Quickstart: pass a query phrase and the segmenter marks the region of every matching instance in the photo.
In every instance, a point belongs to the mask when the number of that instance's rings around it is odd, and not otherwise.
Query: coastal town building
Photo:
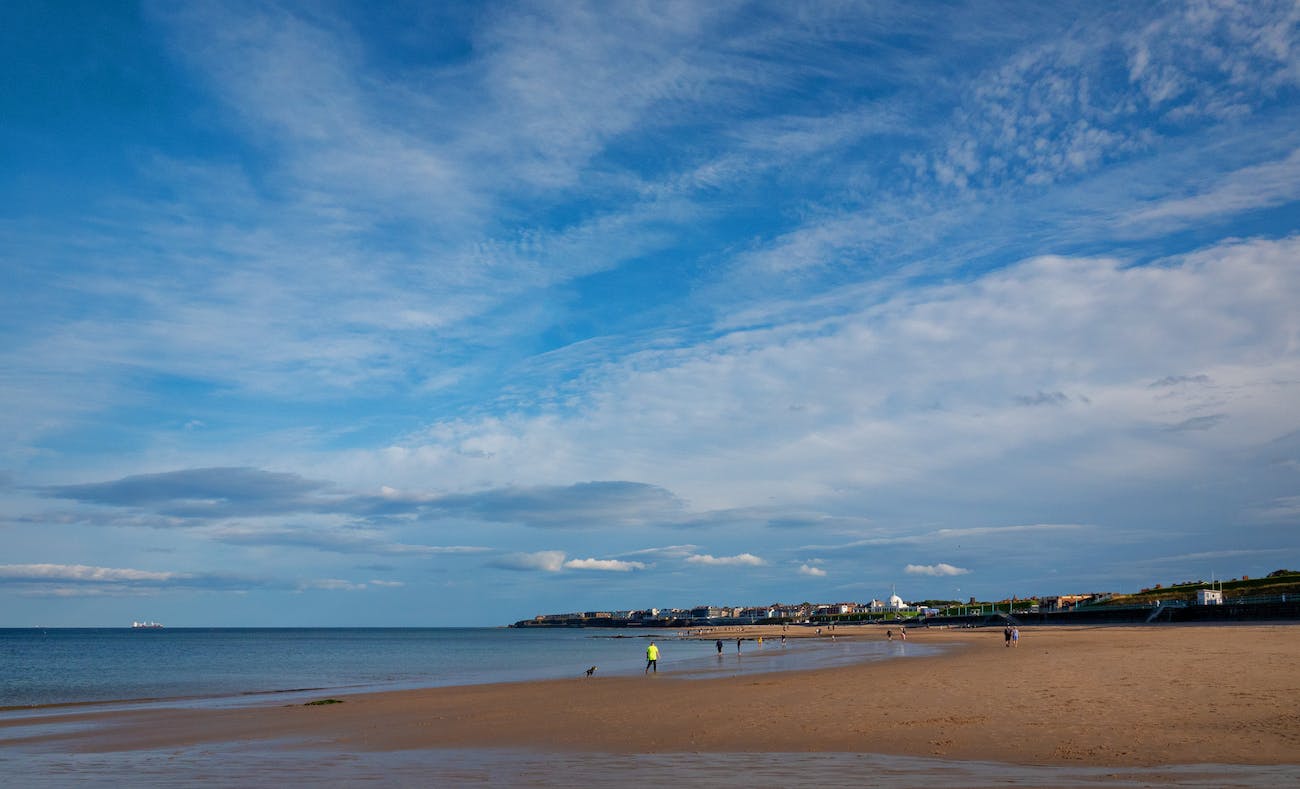
[[[896,594],[892,594],[888,600],[883,602],[879,600],[873,599],[867,608],[870,613],[896,613],[910,610],[910,606],[906,603]]]
[[[691,614],[692,618],[697,619],[714,619],[728,615],[724,613],[727,609],[715,606],[698,606],[692,609]]]
[[[1040,610],[1051,612],[1060,611],[1068,611],[1074,609],[1078,604],[1097,600],[1101,595],[1095,593],[1091,594],[1049,596],[1040,597]]]
[[[816,611],[819,614],[832,615],[840,615],[853,613],[857,612],[860,607],[857,603],[847,602],[849,603],[841,603],[821,605],[817,606]]]

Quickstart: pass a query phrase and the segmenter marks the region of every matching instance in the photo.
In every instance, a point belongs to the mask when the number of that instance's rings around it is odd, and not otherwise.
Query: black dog
[[[586,675],[588,678],[593,675],[597,668],[595,665],[586,670]]]

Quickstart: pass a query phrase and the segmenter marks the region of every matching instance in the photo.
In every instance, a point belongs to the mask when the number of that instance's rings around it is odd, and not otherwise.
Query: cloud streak
[[[968,574],[972,571],[968,569],[957,567],[947,563],[939,563],[931,565],[923,565],[909,564],[904,568],[904,572],[910,575],[914,575],[934,577],[948,577]]]
[[[24,594],[61,597],[161,594],[170,590],[237,592],[268,588],[286,588],[282,582],[218,573],[193,573],[77,565],[48,564],[18,564],[0,565],[0,587],[16,588]]]
[[[746,552],[731,556],[716,557],[709,554],[699,554],[686,557],[685,562],[689,564],[713,567],[726,566],[759,567],[768,564],[762,558]]]

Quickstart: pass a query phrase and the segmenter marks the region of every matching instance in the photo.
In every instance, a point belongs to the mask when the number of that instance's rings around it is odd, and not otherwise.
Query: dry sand
[[[1300,625],[1024,628],[1018,648],[1005,648],[1001,630],[911,630],[908,644],[949,644],[946,654],[803,672],[697,680],[674,679],[667,670],[648,677],[601,677],[355,695],[333,705],[63,712],[58,722],[91,721],[106,725],[31,738],[75,753],[239,742],[345,751],[483,747],[622,753],[673,752],[848,752],[894,754],[1030,764],[1153,765],[1182,764],[1300,764]],[[884,638],[883,627],[838,628],[838,638]],[[761,631],[768,641],[779,640],[780,629]],[[41,722],[25,716],[23,726]]]

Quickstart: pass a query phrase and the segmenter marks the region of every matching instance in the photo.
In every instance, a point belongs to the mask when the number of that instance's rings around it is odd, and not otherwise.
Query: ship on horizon
[[[146,621],[133,621],[132,625],[132,629],[161,629],[164,627],[160,622]]]

